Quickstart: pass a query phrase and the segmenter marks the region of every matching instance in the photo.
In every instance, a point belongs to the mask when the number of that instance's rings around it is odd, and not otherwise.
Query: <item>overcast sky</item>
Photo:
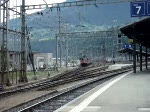
[[[30,5],[28,4],[35,4],[33,5],[38,4],[46,3],[42,0],[25,0],[26,4]],[[66,0],[45,0],[46,2],[50,4],[51,3],[55,3],[64,2]]]

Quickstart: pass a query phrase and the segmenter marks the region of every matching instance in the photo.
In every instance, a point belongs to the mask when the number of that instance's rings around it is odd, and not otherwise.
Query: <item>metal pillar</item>
[[[142,44],[140,44],[140,71],[142,71]]]
[[[60,69],[62,66],[62,41],[60,39],[59,43],[60,41]]]
[[[25,0],[22,0],[21,12],[22,26],[21,28],[22,32],[21,37],[21,68],[19,82],[27,82],[28,80],[26,74],[27,60],[26,45],[26,27],[25,12]]]
[[[136,36],[135,27],[133,26],[134,33],[133,42],[133,72],[136,73],[136,38],[135,40]]]
[[[112,38],[112,59],[113,61],[115,57],[114,56],[114,35]]]
[[[68,38],[66,36],[66,68],[68,68]]]
[[[148,68],[148,63],[147,60],[148,62],[147,57],[148,57],[147,54],[147,45],[145,50],[146,54],[145,58],[146,66],[146,71]]]
[[[138,53],[136,54],[137,58],[137,63],[139,60],[139,54]]]
[[[128,54],[129,60],[130,62],[130,54]]]
[[[133,39],[134,42],[133,43],[134,47],[133,52],[133,70],[135,74],[136,72],[136,41],[137,40]]]
[[[2,48],[1,46],[2,53],[1,57],[2,61],[1,59],[2,73],[2,83],[8,85],[10,85],[9,76],[9,58],[8,43],[8,34],[9,20],[9,9],[8,11],[9,6],[9,2],[7,2],[5,1],[7,0],[4,0],[5,3],[3,7],[3,25],[4,29],[2,29]]]
[[[123,53],[124,58],[127,63],[127,54],[125,53]]]
[[[14,68],[15,58],[15,52],[14,53],[13,51],[12,60],[12,70],[14,70],[15,66]],[[15,35],[14,33],[12,42],[13,50],[14,51],[15,51],[15,42],[16,40],[15,39]]]
[[[78,59],[78,51],[77,46],[77,42],[75,42],[75,59]]]
[[[60,69],[62,65],[62,51],[61,50],[62,50],[61,46],[62,48],[60,36],[59,38],[60,42],[59,40],[60,43]],[[61,22],[60,9],[58,12],[59,19],[58,21],[59,27],[59,31],[58,32],[60,35],[61,31]]]
[[[1,51],[2,42],[2,37],[1,28],[0,30],[0,49]],[[1,11],[2,7],[0,6],[0,28],[2,26],[1,21],[2,23],[1,18]],[[1,52],[0,53],[0,73],[2,71],[1,66],[1,62],[2,64],[1,59],[2,61],[1,56]],[[2,82],[2,74],[0,74],[0,85]],[[1,5],[1,0],[0,1],[0,5]]]
[[[56,70],[58,70],[58,36],[56,34]]]

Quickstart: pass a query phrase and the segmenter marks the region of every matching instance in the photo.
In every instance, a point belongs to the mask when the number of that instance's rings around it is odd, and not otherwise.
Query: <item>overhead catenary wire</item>
[[[1,4],[0,5],[1,6],[3,6],[8,2],[10,1],[8,0],[6,1],[5,1]]]

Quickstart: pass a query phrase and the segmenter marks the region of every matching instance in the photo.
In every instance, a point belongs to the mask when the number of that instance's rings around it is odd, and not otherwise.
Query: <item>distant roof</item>
[[[125,53],[132,54],[133,53],[133,49],[131,48],[124,48],[118,51],[120,53]],[[140,54],[140,51],[138,50],[136,50],[136,54]],[[142,51],[142,55],[146,55],[146,52],[144,51]],[[150,53],[148,53],[148,56],[150,56]]]
[[[150,47],[150,17],[146,18],[137,22],[135,22],[131,24],[125,26],[121,28],[120,27],[121,32],[125,34],[129,38],[133,39],[135,36],[135,38],[138,43],[142,43],[143,47],[144,46]]]

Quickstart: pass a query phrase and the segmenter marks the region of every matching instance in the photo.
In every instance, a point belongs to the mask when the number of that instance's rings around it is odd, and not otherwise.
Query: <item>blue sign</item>
[[[133,45],[129,44],[125,44],[124,47],[124,48],[133,49]]]
[[[137,17],[146,16],[150,16],[150,0],[144,0],[142,1],[131,2],[130,4],[131,14],[131,17]]]
[[[148,1],[147,4],[147,15],[150,16],[150,1]]]
[[[147,14],[147,1],[139,1],[137,2],[131,2],[130,6],[131,8],[131,17],[137,17],[146,16]]]

